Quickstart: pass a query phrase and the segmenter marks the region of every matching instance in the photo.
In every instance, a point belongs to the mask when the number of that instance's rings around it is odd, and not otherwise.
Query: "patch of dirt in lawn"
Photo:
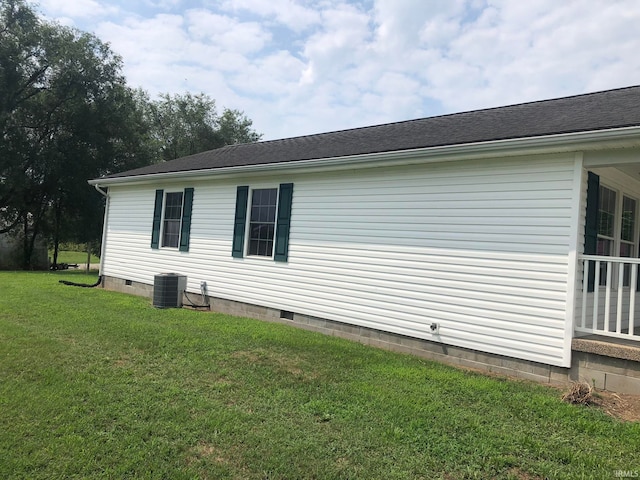
[[[606,413],[612,416],[625,421],[634,422],[640,421],[640,395],[620,394],[604,391],[598,391],[594,393],[593,405],[601,409]]]
[[[192,448],[190,452],[191,454],[187,461],[190,466],[196,461],[201,461],[203,460],[220,464],[227,464],[231,463],[221,450],[215,446],[205,442],[201,442],[196,446]]]
[[[319,375],[309,367],[304,360],[291,355],[283,355],[279,353],[266,350],[256,350],[254,351],[237,351],[231,354],[232,358],[247,360],[253,363],[267,365],[271,365],[277,368],[303,380],[313,380]]]
[[[535,476],[523,471],[516,467],[515,467],[508,471],[508,475],[507,478],[513,478],[519,480],[541,480],[541,477]]]

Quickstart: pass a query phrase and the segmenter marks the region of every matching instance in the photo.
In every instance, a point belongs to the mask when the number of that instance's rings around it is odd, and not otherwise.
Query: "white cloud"
[[[124,58],[125,72],[131,85],[157,92],[205,91],[221,106],[243,109],[266,138],[284,137],[553,97],[640,83],[640,44],[636,34],[640,16],[637,0],[538,0],[534,2],[506,0],[188,0],[147,0],[140,2],[77,0],[42,0],[48,9],[46,13],[94,32]]]
[[[185,17],[187,24],[187,30],[192,40],[206,42],[217,46],[224,51],[231,51],[246,54],[262,50],[271,38],[271,34],[258,23],[254,22],[240,22],[227,16],[215,14],[205,10],[187,10]]]
[[[324,80],[335,75],[342,70],[355,68],[362,62],[367,61],[364,57],[371,33],[368,26],[369,20],[367,14],[350,5],[343,5],[322,12],[322,28],[306,40],[302,55],[307,59],[308,67],[305,79],[307,83]]]
[[[182,0],[143,0],[144,4],[155,9],[164,10],[164,11],[174,9],[178,7],[182,4]]]
[[[77,18],[85,18],[98,17],[119,12],[117,7],[93,0],[40,0],[39,6],[55,17],[64,18],[67,22],[72,21]]]
[[[631,53],[638,45],[633,23],[640,21],[640,9],[630,9],[630,2],[612,2],[580,0],[559,3],[554,1],[514,2],[495,0],[476,21],[466,26],[447,45],[436,48],[437,59],[430,64],[425,80],[431,86],[430,91],[449,110],[466,110],[478,107],[503,105],[507,103],[580,93],[586,90],[617,87],[640,82],[640,62]]]
[[[188,47],[190,43],[185,30],[185,20],[181,15],[175,15],[161,14],[149,19],[126,18],[122,23],[107,22],[100,24],[96,33],[103,39],[110,42],[114,50],[122,55],[128,64],[137,65],[143,63],[165,65],[175,63],[183,58],[183,53]]]
[[[377,27],[378,48],[395,50],[403,48],[414,48],[419,45],[424,38],[421,34],[423,30],[429,31],[429,25],[432,32],[439,24],[446,23],[448,19],[461,16],[464,12],[464,2],[460,0],[375,0],[374,17]]]
[[[225,0],[222,4],[223,10],[233,12],[248,12],[252,14],[272,19],[292,30],[296,32],[301,32],[320,22],[320,16],[317,10],[303,6],[298,1],[290,0]]]
[[[297,58],[285,51],[277,51],[247,65],[245,69],[237,71],[233,77],[229,79],[235,89],[247,94],[264,96],[271,98],[290,95],[297,87],[305,65]]]
[[[305,40],[303,55],[306,65],[297,88],[290,91],[287,97],[299,99],[288,103],[287,112],[296,119],[290,130],[278,129],[277,137],[301,131],[322,131],[534,100],[640,83],[640,62],[633,52],[638,46],[634,25],[638,25],[640,9],[631,9],[629,2],[611,2],[588,0],[575,0],[559,4],[555,1],[523,2],[499,1],[481,2],[447,1],[378,0],[370,12],[353,5],[335,4],[322,11],[322,26]],[[432,108],[440,104],[440,110],[423,110],[426,104]]]

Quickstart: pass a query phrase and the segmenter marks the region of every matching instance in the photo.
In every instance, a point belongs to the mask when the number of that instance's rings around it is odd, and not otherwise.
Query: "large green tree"
[[[93,35],[43,20],[26,0],[0,0],[0,234],[11,233],[23,239],[23,265],[28,269],[37,238],[44,238],[55,246],[54,263],[59,241],[98,243],[100,237],[103,199],[86,181],[90,178],[233,144],[257,141],[262,137],[251,128],[252,122],[241,111],[226,109],[219,115],[214,100],[204,94],[164,94],[152,101],[146,92],[129,88],[122,74],[122,60],[108,46]]]
[[[28,268],[36,239],[41,236],[58,240],[64,231],[69,238],[74,232],[97,236],[94,218],[101,212],[87,206],[100,204],[100,195],[87,185],[86,180],[101,174],[147,164],[152,160],[150,148],[143,140],[148,127],[121,73],[121,59],[95,36],[72,29],[40,20],[31,7],[22,0],[0,0],[0,148],[0,228],[4,231],[20,231],[24,244],[24,266]]]
[[[43,77],[48,66],[40,44],[44,31],[40,36],[33,33],[41,27],[33,11],[20,1],[2,1],[0,13],[0,131],[1,135],[0,144],[0,233],[8,232],[14,229],[20,221],[20,205],[26,189],[29,173],[23,168],[30,154],[29,139],[20,131],[19,111],[30,99],[38,94],[43,87]]]
[[[217,110],[215,100],[203,93],[195,94],[162,94],[155,100],[151,100],[145,92],[139,90],[137,96],[139,107],[144,113],[150,127],[150,139],[158,154],[159,160],[169,160],[233,144],[256,142],[262,137],[252,129],[252,121],[241,111],[225,108],[220,115]]]

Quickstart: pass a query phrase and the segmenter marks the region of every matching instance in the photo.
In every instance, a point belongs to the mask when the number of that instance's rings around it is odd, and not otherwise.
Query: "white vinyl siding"
[[[295,174],[263,179],[264,187],[250,178],[196,183],[197,199],[193,206],[190,252],[186,253],[148,248],[155,188],[170,188],[163,184],[146,187],[112,186],[104,274],[151,284],[156,273],[177,272],[188,276],[188,289],[197,293],[201,281],[207,281],[209,295],[382,330],[468,348],[555,365],[567,365],[565,346],[568,266],[574,185],[574,157],[570,155],[457,162],[329,173]],[[236,186],[249,183],[254,188],[264,188],[284,180],[294,184],[288,263],[264,262],[257,258],[231,258]],[[433,322],[440,323],[440,335],[432,336],[428,326]]]

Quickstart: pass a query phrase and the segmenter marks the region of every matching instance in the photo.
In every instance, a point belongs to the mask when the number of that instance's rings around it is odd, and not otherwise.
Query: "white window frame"
[[[616,198],[614,216],[614,226],[613,237],[609,237],[603,236],[598,233],[598,240],[602,238],[613,241],[613,251],[611,256],[620,257],[622,238],[622,224],[623,202],[625,197],[635,201],[636,203],[636,209],[634,221],[634,233],[633,252],[631,256],[626,258],[640,258],[639,246],[640,228],[639,222],[640,214],[640,201],[638,197],[632,194],[622,186],[603,181],[600,185],[616,193]],[[618,276],[616,270],[612,271],[613,288],[617,288]],[[601,265],[600,281],[603,285],[603,278],[606,274],[604,269],[605,265]],[[629,289],[628,285],[622,287]]]
[[[620,248],[622,241],[622,224],[623,202],[624,196],[636,202],[636,211],[634,221],[634,231],[633,254],[630,258],[638,258],[639,255],[638,244],[640,229],[638,224],[640,207],[640,201],[638,197],[630,193],[623,188],[618,187],[602,181],[601,186],[606,188],[616,193],[616,199],[613,237],[609,237],[601,236],[598,232],[598,239],[603,238],[613,241],[613,252],[612,256],[620,257]]]
[[[185,197],[184,190],[178,190],[174,191],[165,191],[163,198],[162,213],[160,233],[159,244],[160,248],[164,248],[174,250],[178,250],[180,246],[180,242],[182,233],[182,226],[184,215],[184,207]],[[178,231],[178,239],[176,247],[172,246],[165,245],[165,218],[167,206],[167,198],[169,194],[181,194],[181,207]]]
[[[619,201],[621,196],[619,190],[611,187],[605,183],[601,183],[599,193],[601,194],[603,188],[612,191],[615,195],[615,201],[613,213],[613,217],[612,236],[607,236],[600,234],[600,207],[602,200],[602,195],[599,195],[598,210],[598,229],[597,238],[598,242],[602,240],[610,241],[612,246],[610,254],[604,256],[619,256],[615,253],[619,252],[619,244],[618,240],[619,224],[618,215],[620,210]]]
[[[259,186],[250,186],[248,194],[247,205],[247,211],[245,227],[244,250],[244,256],[247,258],[267,260],[274,260],[277,223],[278,208],[280,200],[280,190],[278,185],[261,185]],[[251,236],[251,217],[253,202],[253,196],[255,190],[275,190],[276,194],[275,213],[273,225],[273,235],[271,241],[271,251],[270,255],[250,254]],[[264,222],[254,222],[257,223],[266,223]]]

